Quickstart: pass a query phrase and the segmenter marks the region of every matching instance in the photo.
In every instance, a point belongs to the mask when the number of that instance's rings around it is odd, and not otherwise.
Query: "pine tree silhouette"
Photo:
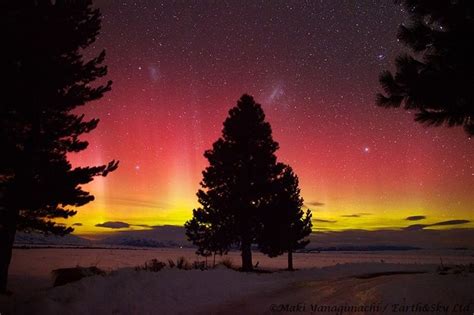
[[[118,162],[112,161],[103,166],[73,168],[67,158],[67,154],[81,151],[87,148],[88,143],[79,139],[80,135],[90,132],[99,124],[97,119],[88,120],[72,111],[91,101],[101,98],[111,87],[111,81],[93,88],[92,84],[96,79],[106,76],[107,68],[102,64],[105,57],[104,51],[89,61],[83,60],[82,51],[94,42],[100,30],[100,12],[92,7],[91,1],[39,0],[35,1],[3,1],[0,20],[3,44],[0,53],[3,77],[2,90],[3,101],[0,111],[1,126],[0,137],[2,151],[0,173],[0,291],[5,292],[7,287],[7,277],[16,230],[36,231],[62,235],[72,232],[73,228],[53,222],[55,218],[68,218],[76,213],[75,209],[91,201],[95,198],[80,187],[92,180],[94,176],[104,176],[117,168]]]
[[[216,222],[220,219],[217,217],[213,218],[213,215],[219,215],[219,213],[215,213],[211,208],[206,211],[203,208],[193,209],[193,218],[185,223],[186,235],[191,242],[198,247],[196,254],[201,256],[208,257],[214,254],[214,261],[213,265],[215,265],[215,256],[220,255],[227,254],[231,244],[228,240],[233,238],[228,232],[225,224],[215,224],[211,226],[207,222]]]
[[[401,25],[398,34],[398,39],[412,50],[412,54],[403,54],[396,59],[396,74],[386,71],[380,75],[380,83],[387,95],[377,94],[377,105],[384,107],[399,107],[403,104],[405,109],[415,112],[415,121],[429,125],[463,126],[466,133],[470,136],[474,135],[474,97],[472,91],[474,83],[474,2],[469,0],[452,1],[448,0],[397,0],[409,14],[410,20],[409,25]]]
[[[288,253],[288,270],[293,270],[293,252],[298,249],[304,248],[310,241],[305,239],[312,231],[311,211],[307,209],[306,213],[302,210],[303,204],[303,199],[300,195],[299,183],[298,178],[290,166],[286,166],[281,174],[274,183],[274,190],[272,202],[269,203],[262,219],[263,228],[258,241],[259,247],[261,251],[271,257],[274,257],[286,252]]]
[[[251,246],[256,241],[260,228],[261,213],[271,197],[272,182],[281,171],[283,167],[276,159],[275,152],[278,148],[278,144],[272,139],[272,131],[269,123],[265,121],[265,115],[260,105],[249,95],[243,95],[235,107],[229,111],[229,116],[225,121],[222,135],[204,155],[209,160],[209,165],[203,172],[202,188],[196,193],[201,207],[193,211],[193,219],[186,224],[188,238],[199,247],[203,244],[208,247],[209,240],[220,238],[217,247],[224,252],[234,244],[240,245],[242,256],[242,270],[246,271],[253,270]],[[213,251],[217,248],[207,248]]]

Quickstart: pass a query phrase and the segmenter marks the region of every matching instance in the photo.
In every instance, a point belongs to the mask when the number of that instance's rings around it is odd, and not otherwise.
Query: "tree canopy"
[[[229,115],[224,124],[222,135],[204,155],[209,162],[209,166],[203,171],[202,187],[197,194],[201,207],[193,211],[194,218],[187,223],[188,235],[193,242],[199,246],[199,239],[207,241],[207,247],[217,232],[219,240],[218,246],[223,252],[234,244],[239,245],[242,251],[242,269],[247,270],[253,269],[251,254],[251,244],[255,242],[260,227],[259,217],[263,208],[269,201],[271,190],[271,183],[281,170],[282,166],[277,160],[275,153],[279,145],[272,139],[272,131],[269,123],[265,121],[265,116],[260,104],[257,104],[251,96],[243,95],[235,106],[229,111]],[[197,235],[198,231],[207,231],[202,233],[202,238]],[[197,239],[191,236],[196,235]]]
[[[415,120],[423,124],[437,126],[444,125],[451,126],[462,126],[469,137],[474,135],[474,95],[471,90],[474,85],[474,2],[470,0],[396,0],[395,2],[402,5],[404,9],[409,15],[409,23],[401,25],[398,32],[398,40],[410,49],[411,53],[402,54],[395,61],[396,72],[384,71],[380,76],[380,83],[385,93],[377,95],[377,105],[384,107],[402,107],[415,113]]]
[[[102,78],[107,74],[107,67],[103,64],[105,57],[104,50],[87,61],[83,55],[84,50],[92,44],[99,33],[101,17],[99,10],[92,8],[92,1],[39,0],[35,1],[7,1],[2,4],[1,17],[1,33],[4,44],[0,52],[0,60],[2,67],[2,105],[0,111],[1,126],[0,137],[2,150],[0,168],[0,269],[1,290],[6,290],[6,276],[11,255],[11,248],[16,230],[36,231],[63,235],[72,232],[72,228],[56,222],[55,218],[68,218],[76,213],[76,208],[84,205],[93,200],[93,196],[81,187],[97,176],[105,176],[117,168],[118,162],[112,161],[105,165],[87,167],[72,167],[67,155],[85,150],[89,144],[79,137],[96,129],[99,119],[88,119],[78,113],[78,108],[92,101],[100,99],[111,87],[111,81],[93,84],[95,80]]]
[[[310,242],[306,238],[312,231],[311,210],[303,211],[303,199],[300,195],[299,182],[298,178],[290,166],[286,166],[273,185],[274,191],[272,201],[268,206],[266,212],[262,218],[262,231],[259,236],[258,244],[261,251],[271,257],[277,256],[287,252],[288,254],[288,269],[292,271],[293,267],[292,253],[296,250],[303,248]]]
[[[251,96],[243,95],[235,106],[229,112],[229,117],[225,120],[222,135],[204,155],[209,160],[209,165],[203,172],[202,188],[196,193],[201,207],[193,210],[193,218],[185,224],[187,237],[198,247],[197,253],[206,256],[217,253],[221,254],[226,253],[234,245],[239,245],[242,252],[242,270],[249,270],[253,268],[251,254],[251,244],[258,244],[264,253],[275,256],[287,251],[288,253],[305,245],[305,241],[300,241],[311,232],[311,215],[307,213],[305,219],[301,209],[303,201],[299,194],[298,179],[290,167],[278,162],[275,154],[279,145],[273,140],[270,124],[265,121],[265,116],[260,104],[257,104]]]

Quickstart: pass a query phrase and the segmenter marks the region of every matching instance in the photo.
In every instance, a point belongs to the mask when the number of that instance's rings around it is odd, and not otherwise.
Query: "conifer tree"
[[[261,251],[271,257],[277,256],[286,252],[288,255],[288,270],[293,270],[293,254],[295,250],[303,248],[310,242],[305,238],[312,232],[311,211],[307,209],[306,213],[302,210],[303,204],[303,199],[300,195],[299,183],[298,178],[290,166],[286,166],[280,175],[274,183],[274,191],[272,200],[268,205],[262,219],[263,228],[258,241],[259,247]]]
[[[111,81],[93,86],[94,81],[105,76],[108,70],[103,64],[105,56],[104,50],[91,60],[85,60],[81,53],[94,42],[100,30],[100,12],[92,7],[91,1],[41,0],[31,1],[3,1],[0,13],[1,32],[3,43],[0,55],[2,74],[2,103],[0,111],[1,128],[0,137],[2,151],[0,167],[0,291],[6,292],[8,272],[16,230],[36,231],[62,235],[72,232],[72,228],[55,222],[55,218],[67,218],[76,214],[76,208],[86,204],[95,198],[81,187],[97,176],[104,176],[117,168],[118,163],[114,161],[102,166],[72,168],[67,155],[87,149],[88,142],[79,139],[82,134],[90,132],[96,128],[99,119],[86,120],[84,115],[77,115],[77,108],[100,98],[111,88]]]
[[[230,110],[228,118],[225,120],[222,135],[204,155],[210,163],[203,173],[202,187],[197,194],[201,207],[194,211],[192,220],[187,223],[188,236],[193,235],[198,236],[190,238],[198,247],[205,241],[207,235],[213,235],[222,231],[219,235],[221,248],[225,250],[234,244],[239,245],[242,253],[242,270],[248,271],[253,269],[251,247],[257,238],[260,228],[261,213],[271,197],[271,183],[281,171],[282,165],[278,163],[275,155],[278,145],[272,138],[272,131],[269,123],[265,121],[265,116],[260,104],[257,104],[251,96],[243,95],[235,107]],[[199,236],[200,229],[212,231],[210,233],[204,232]]]
[[[398,40],[411,49],[411,53],[399,56],[396,60],[396,70],[395,75],[388,71],[383,72],[380,77],[380,83],[386,94],[378,94],[377,99],[378,105],[384,107],[399,107],[403,105],[405,109],[415,113],[415,120],[423,124],[438,126],[442,125],[463,127],[468,136],[474,135],[474,96],[472,89],[474,82],[474,1],[468,0],[396,0],[409,15],[410,22],[399,27]]]
[[[216,220],[210,219],[208,217],[212,211],[206,212],[201,208],[193,210],[193,218],[185,223],[186,235],[189,241],[191,241],[197,247],[196,254],[205,257],[213,256],[213,266],[215,266],[215,256],[226,254],[230,248],[231,243],[226,240],[230,239],[224,224],[217,224],[211,225],[205,222],[216,222]]]

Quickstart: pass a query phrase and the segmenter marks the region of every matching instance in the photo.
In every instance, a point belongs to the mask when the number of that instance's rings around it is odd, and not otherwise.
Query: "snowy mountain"
[[[160,248],[164,247],[168,248],[170,247],[174,248],[179,247],[192,247],[192,244],[186,240],[185,231],[183,227],[177,226],[165,225],[163,226],[155,226],[148,230],[118,231],[107,237],[98,241],[99,243],[107,245],[124,246],[149,247],[155,247]]]
[[[67,235],[63,236],[51,235],[46,236],[42,234],[36,233],[17,232],[15,238],[15,246],[36,245],[47,246],[51,245],[58,246],[92,246],[92,241],[86,239],[76,235],[72,234]]]

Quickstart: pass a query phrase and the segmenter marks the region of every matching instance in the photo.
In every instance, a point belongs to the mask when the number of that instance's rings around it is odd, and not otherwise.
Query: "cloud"
[[[371,215],[371,213],[357,213],[355,214],[345,215],[341,215],[341,217],[350,218],[359,218],[359,217]]]
[[[127,228],[131,226],[127,223],[118,221],[105,221],[107,222],[97,224],[94,226],[99,227],[114,229]]]
[[[423,220],[427,218],[426,216],[422,215],[418,215],[414,216],[410,216],[405,219],[406,220],[410,221],[414,221]]]
[[[318,201],[310,201],[312,202],[307,202],[306,205],[309,206],[320,207],[325,205],[326,204]]]
[[[72,226],[83,226],[83,224],[81,223],[76,223],[72,224]]]
[[[335,223],[338,221],[332,220],[316,219],[312,219],[313,222],[324,223]]]
[[[137,225],[133,225],[133,226],[144,227],[150,228],[154,227],[147,224],[135,224]]]
[[[437,226],[454,225],[465,224],[471,222],[468,220],[448,220],[450,221],[445,221],[436,223],[431,225],[432,226]]]
[[[140,200],[131,198],[112,198],[111,202],[125,206],[134,207],[148,208],[157,209],[166,209],[173,208],[174,205],[169,203],[161,202],[157,202],[144,200]]]
[[[413,231],[414,230],[421,230],[427,227],[438,226],[445,226],[456,225],[465,224],[471,222],[468,220],[447,220],[449,221],[436,222],[438,223],[430,224],[419,224],[411,225],[405,228],[405,230]]]

